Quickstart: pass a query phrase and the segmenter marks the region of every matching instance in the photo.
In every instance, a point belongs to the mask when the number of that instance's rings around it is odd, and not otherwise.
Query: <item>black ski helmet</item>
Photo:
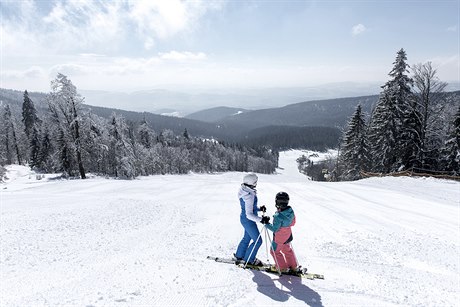
[[[279,209],[284,209],[288,206],[289,202],[289,195],[285,192],[280,192],[276,194],[275,203],[276,201],[276,207]]]

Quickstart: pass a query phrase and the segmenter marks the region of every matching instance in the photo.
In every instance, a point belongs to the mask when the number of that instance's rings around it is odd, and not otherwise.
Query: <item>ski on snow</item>
[[[254,270],[280,275],[278,271],[275,266],[271,265],[257,266],[240,264],[236,262],[236,260],[229,258],[216,257],[208,256],[207,259],[222,263],[233,264],[237,265],[238,267],[247,269]],[[310,273],[305,269],[297,272],[292,271],[286,272],[281,272],[281,275],[295,276],[312,280],[317,279],[324,279],[324,275],[320,274]]]

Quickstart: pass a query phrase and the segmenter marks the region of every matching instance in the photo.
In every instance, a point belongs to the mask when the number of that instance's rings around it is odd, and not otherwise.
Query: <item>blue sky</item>
[[[303,87],[335,82],[385,82],[399,48],[406,49],[409,65],[431,61],[442,81],[460,81],[459,36],[460,0],[410,1],[338,1],[298,1],[288,0],[244,1],[240,0],[216,1],[210,0],[196,1],[163,0],[129,1],[1,1],[1,64],[0,87],[24,90],[50,91],[50,81],[60,72],[66,74],[79,89],[91,89],[123,91],[152,88],[200,88]]]

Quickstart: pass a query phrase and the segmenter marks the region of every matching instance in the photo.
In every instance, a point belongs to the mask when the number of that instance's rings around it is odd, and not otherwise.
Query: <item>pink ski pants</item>
[[[283,270],[289,268],[295,269],[298,265],[296,261],[296,258],[293,250],[291,249],[290,244],[277,244],[276,250],[271,249],[270,253],[274,257],[275,261],[275,265],[276,263],[278,265],[280,270]]]

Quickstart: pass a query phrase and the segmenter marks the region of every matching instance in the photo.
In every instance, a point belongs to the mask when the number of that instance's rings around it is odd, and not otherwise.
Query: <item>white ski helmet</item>
[[[254,186],[254,188],[257,184],[258,178],[256,174],[254,173],[250,173],[246,175],[245,175],[243,179],[243,183],[246,185],[250,186]]]

